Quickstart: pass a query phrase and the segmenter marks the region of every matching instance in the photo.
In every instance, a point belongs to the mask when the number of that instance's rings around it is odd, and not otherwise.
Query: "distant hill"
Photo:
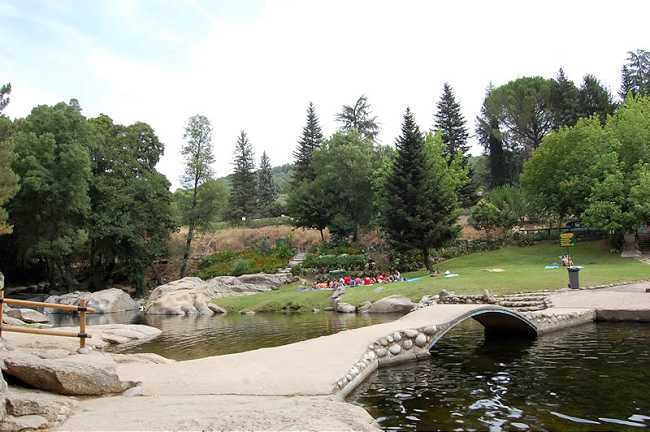
[[[284,195],[288,193],[292,172],[293,164],[286,164],[278,166],[272,168],[273,179],[275,184],[278,188],[280,195]],[[232,178],[232,174],[227,175],[229,176],[222,177],[217,180],[223,180],[226,184],[228,188],[230,187]]]

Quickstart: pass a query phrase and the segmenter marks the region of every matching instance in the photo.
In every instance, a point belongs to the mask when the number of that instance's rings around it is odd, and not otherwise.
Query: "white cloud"
[[[238,17],[208,17],[200,22],[201,38],[158,25],[154,10],[141,11],[131,2],[115,3],[116,28],[127,31],[133,26],[135,38],[141,31],[156,35],[160,45],[173,43],[179,55],[157,61],[133,58],[132,53],[114,51],[109,40],[97,40],[93,35],[68,33],[72,40],[63,50],[69,65],[86,78],[81,82],[60,83],[46,89],[33,82],[24,82],[20,75],[32,65],[26,60],[9,69],[0,64],[0,76],[8,76],[26,90],[20,96],[17,89],[10,113],[23,116],[31,106],[58,98],[80,97],[87,116],[103,112],[124,123],[141,120],[152,124],[167,147],[159,168],[176,184],[183,167],[179,152],[185,121],[193,114],[205,114],[213,123],[218,175],[229,173],[231,156],[238,130],[247,130],[258,156],[266,149],[274,164],[289,162],[304,120],[304,111],[309,100],[315,103],[326,134],[335,131],[334,116],[342,104],[349,104],[365,92],[382,126],[381,142],[393,144],[405,106],[411,105],[423,130],[432,126],[435,103],[445,81],[451,82],[472,130],[488,82],[498,85],[522,75],[553,76],[560,66],[576,81],[590,71],[617,92],[620,67],[627,50],[641,48],[646,39],[646,19],[650,6],[636,1],[634,15],[621,1],[615,7],[603,1],[505,1],[499,2],[467,1],[445,2],[405,1],[266,1],[256,13]],[[78,86],[81,91],[64,94]]]

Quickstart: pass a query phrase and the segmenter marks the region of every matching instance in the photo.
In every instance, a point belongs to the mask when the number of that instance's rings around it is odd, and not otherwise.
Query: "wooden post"
[[[86,310],[87,300],[82,298],[80,302],[79,315],[80,320],[79,325],[80,330],[79,334],[80,342],[80,348],[84,348],[86,340]]]

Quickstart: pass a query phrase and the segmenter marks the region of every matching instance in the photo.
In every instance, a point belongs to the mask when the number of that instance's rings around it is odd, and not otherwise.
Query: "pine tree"
[[[479,142],[483,147],[484,151],[488,158],[489,174],[489,186],[492,188],[507,184],[511,181],[508,160],[508,152],[504,146],[503,135],[500,130],[500,122],[497,114],[491,105],[490,95],[494,91],[494,87],[490,85],[487,90],[485,99],[481,109],[481,114],[477,119],[476,131]]]
[[[314,176],[313,168],[311,166],[312,153],[321,146],[323,140],[323,136],[313,104],[310,101],[307,111],[306,124],[303,128],[302,135],[298,142],[298,146],[293,154],[296,160],[294,165],[293,178],[294,185],[304,180],[313,180]]]
[[[574,83],[567,78],[562,68],[560,68],[556,77],[552,83],[551,90],[550,103],[553,116],[553,128],[557,130],[563,126],[573,126],[577,122],[579,101],[578,90]]]
[[[369,104],[365,95],[361,95],[353,106],[343,105],[341,113],[337,114],[336,120],[342,124],[340,130],[344,132],[349,132],[356,129],[363,137],[374,140],[379,132],[379,128],[376,116],[372,116],[371,105]]]
[[[260,167],[257,173],[257,183],[258,189],[257,194],[258,202],[258,206],[261,216],[268,217],[274,204],[278,197],[278,191],[273,179],[272,169],[270,160],[265,151],[263,152],[260,163]]]
[[[238,223],[255,215],[257,210],[257,190],[253,148],[244,130],[242,130],[237,140],[234,155],[234,172],[232,178],[232,186],[229,204],[229,217],[232,222]]]
[[[621,73],[621,86],[619,92],[620,98],[624,100],[628,94],[636,95],[637,90],[634,84],[634,78],[632,73],[627,65],[623,65]]]
[[[215,161],[212,144],[212,127],[209,120],[205,116],[199,115],[195,115],[189,119],[188,124],[185,129],[184,137],[187,142],[182,146],[181,153],[185,159],[185,173],[182,179],[183,185],[187,188],[192,190],[192,199],[189,211],[191,215],[189,219],[188,228],[188,232],[184,254],[180,272],[180,278],[184,277],[187,269],[187,264],[190,254],[194,231],[199,222],[198,218],[195,214],[195,210],[200,207],[199,198],[199,191],[201,186],[212,178],[213,174],[211,164]]]
[[[650,51],[640,50],[636,50],[635,52],[629,51],[625,68],[627,71],[629,83],[628,82],[629,88],[634,94],[644,95],[645,96],[650,95]],[[624,75],[624,81],[626,78]]]
[[[599,116],[601,123],[605,123],[608,115],[613,113],[615,108],[611,95],[608,91],[595,76],[588,74],[583,77],[583,82],[579,90],[579,109],[580,117],[590,117],[595,114]]]
[[[446,146],[446,156],[454,155],[459,151],[465,156],[469,150],[469,146],[467,142],[469,136],[465,120],[461,111],[460,105],[456,100],[451,87],[448,83],[444,83],[443,92],[440,99],[437,104],[437,111],[435,115],[435,129],[441,131],[443,140]]]
[[[420,251],[425,265],[430,271],[429,249],[441,246],[456,235],[457,201],[456,189],[458,185],[454,176],[454,171],[449,169],[442,142],[437,143],[432,139],[427,146],[410,110],[407,107],[402,126],[401,133],[396,142],[397,152],[390,175],[386,183],[386,207],[384,213],[383,227],[391,245],[398,250],[405,251],[414,249]]]

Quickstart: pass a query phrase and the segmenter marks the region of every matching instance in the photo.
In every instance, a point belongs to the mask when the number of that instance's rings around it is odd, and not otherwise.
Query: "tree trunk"
[[[180,278],[184,278],[187,270],[187,263],[190,255],[191,249],[191,244],[193,237],[194,228],[194,224],[191,224],[189,227],[186,243],[184,254],[180,271]]]
[[[425,266],[428,272],[431,273],[433,270],[431,263],[429,259],[429,252],[428,248],[424,247],[421,251]]]
[[[321,238],[322,243],[323,242],[325,241],[324,236],[323,229],[321,229],[323,228],[319,229]]]

